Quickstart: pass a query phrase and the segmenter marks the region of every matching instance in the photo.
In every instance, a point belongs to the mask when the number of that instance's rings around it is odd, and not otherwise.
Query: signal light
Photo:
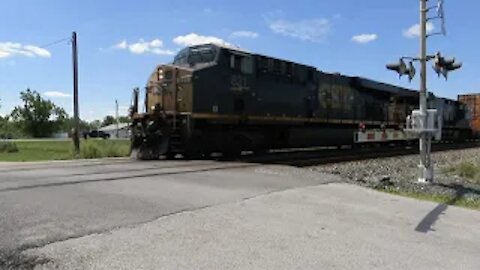
[[[403,59],[401,59],[400,58],[399,63],[387,64],[386,67],[387,69],[395,71],[401,76],[405,74],[407,68],[405,63]]]
[[[456,63],[456,62],[455,58],[448,59],[444,57],[439,53],[441,52],[437,52],[434,59],[433,67],[434,71],[439,75],[437,76],[443,75],[446,80],[448,79],[448,72],[456,70],[462,67],[462,63]]]
[[[413,78],[414,78],[416,74],[416,70],[414,66],[412,61],[410,62],[409,63],[408,73],[409,81],[411,82]]]
[[[414,66],[413,67],[413,62],[409,62],[409,64],[408,68],[404,60],[401,58],[398,63],[388,64],[386,66],[387,69],[392,70],[398,73],[400,78],[404,75],[408,75],[410,81],[413,79],[416,73],[416,70]]]

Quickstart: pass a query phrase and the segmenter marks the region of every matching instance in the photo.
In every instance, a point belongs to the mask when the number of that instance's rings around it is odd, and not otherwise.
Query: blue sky
[[[70,36],[73,30],[78,31],[81,117],[87,120],[98,119],[113,112],[116,98],[121,106],[121,113],[125,113],[130,101],[132,87],[144,86],[149,74],[157,64],[171,61],[174,53],[186,45],[206,41],[226,42],[256,52],[315,66],[323,71],[362,76],[417,89],[418,77],[410,84],[405,77],[399,81],[397,75],[385,69],[385,64],[394,61],[403,55],[418,55],[418,43],[413,26],[418,22],[418,1],[353,0],[335,1],[301,0],[254,1],[196,0],[182,1],[138,0],[134,1],[92,0],[73,1],[61,0],[2,0],[0,21],[0,114],[5,114],[19,103],[19,92],[29,87],[41,93],[70,112],[72,87],[70,46],[67,41],[43,48],[47,44]],[[433,53],[439,50],[462,61],[465,65],[461,70],[451,74],[448,81],[439,79],[429,67],[429,90],[441,96],[454,97],[459,93],[480,92],[480,75],[476,67],[480,66],[478,16],[480,2],[445,0],[448,36],[437,36],[429,38],[429,52]],[[440,28],[438,22],[433,22],[433,33]],[[435,4],[437,0],[429,0],[430,4]]]

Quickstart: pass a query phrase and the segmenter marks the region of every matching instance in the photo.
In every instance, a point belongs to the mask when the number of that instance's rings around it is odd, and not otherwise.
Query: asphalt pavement
[[[291,167],[230,162],[200,161],[171,161],[137,162],[126,159],[0,164],[0,268],[49,269],[480,269],[480,212],[389,195],[341,183],[340,177]]]

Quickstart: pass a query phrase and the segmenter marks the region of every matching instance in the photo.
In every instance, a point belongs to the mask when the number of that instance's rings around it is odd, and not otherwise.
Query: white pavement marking
[[[425,233],[417,232],[415,228],[429,212],[437,206],[433,203],[395,196],[345,184],[329,184],[315,187],[305,187],[259,196],[252,199],[169,215],[133,228],[122,228],[108,233],[91,235],[55,243],[36,249],[28,250],[23,254],[49,258],[51,262],[42,266],[38,265],[37,269],[254,269],[480,269],[480,212],[450,206],[432,225],[432,229]]]

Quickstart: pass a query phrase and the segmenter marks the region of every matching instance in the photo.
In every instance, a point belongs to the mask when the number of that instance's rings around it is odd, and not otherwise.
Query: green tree
[[[4,116],[6,117],[0,117],[0,139],[8,139],[15,138],[24,137],[24,135],[18,125],[10,120],[8,116]]]
[[[12,117],[7,116],[9,115],[3,116],[0,115],[0,139],[7,139],[25,137],[21,130],[16,123],[12,122],[10,118]],[[1,105],[0,103],[0,107],[1,109]]]
[[[66,132],[71,132],[74,126],[75,122],[73,117],[69,118],[66,118],[63,122],[62,120],[61,126],[59,129],[59,131]],[[90,130],[90,123],[89,123],[86,121],[80,119],[79,124],[79,128],[80,132]]]
[[[118,119],[120,123],[129,123],[131,122],[131,118],[127,116],[119,116],[119,119]]]
[[[114,117],[110,115],[106,115],[102,123],[102,127],[110,125],[116,123],[115,117]]]
[[[23,102],[23,106],[19,106],[15,107],[11,114],[13,121],[19,124],[19,125],[25,133],[33,137],[47,137],[60,130],[65,123],[68,116],[64,109],[56,105],[49,100],[43,99],[38,92],[28,89],[20,93],[20,97]]]
[[[99,129],[102,125],[102,121],[98,120],[95,120],[89,123],[90,130],[94,130]]]

